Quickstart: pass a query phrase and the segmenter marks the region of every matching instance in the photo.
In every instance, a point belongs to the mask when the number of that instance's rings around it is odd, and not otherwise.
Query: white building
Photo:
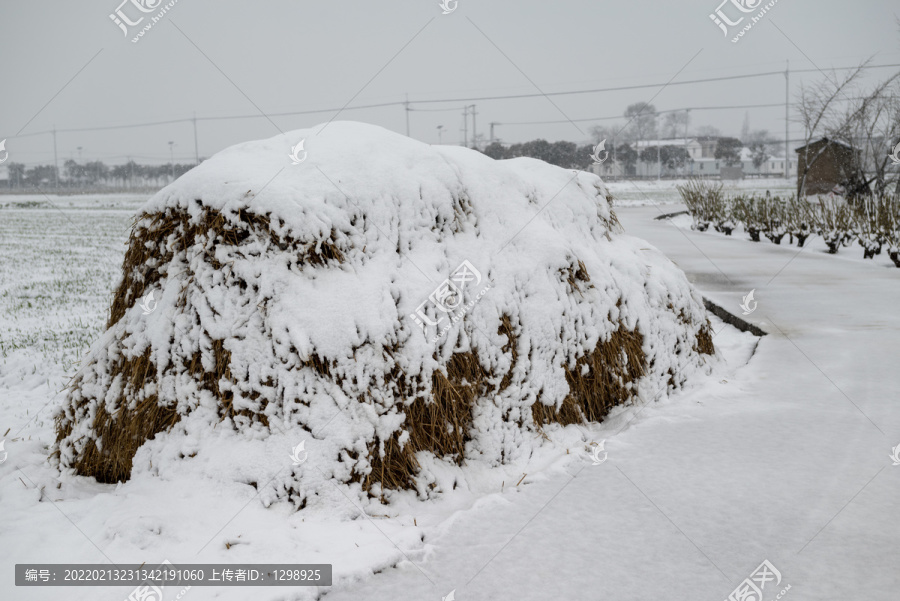
[[[655,161],[643,161],[639,158],[635,166],[635,176],[643,178],[664,177],[724,177],[735,179],[746,177],[784,177],[784,157],[769,157],[757,167],[754,165],[751,151],[745,147],[741,150],[740,163],[728,167],[723,159],[715,159],[715,151],[718,138],[712,137],[700,137],[698,138],[682,138],[638,141],[635,146],[639,156],[647,149],[654,149],[658,147],[671,146],[684,148],[687,152],[689,159],[682,167],[670,168]],[[609,160],[600,165],[594,165],[593,172],[602,177],[624,177],[626,166],[614,160],[614,154],[611,150]],[[796,177],[796,160],[789,162],[789,177]]]

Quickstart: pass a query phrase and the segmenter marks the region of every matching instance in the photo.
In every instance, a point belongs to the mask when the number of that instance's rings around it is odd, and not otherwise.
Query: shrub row
[[[759,242],[762,235],[777,245],[787,235],[790,242],[802,247],[810,235],[816,234],[822,237],[832,255],[856,240],[863,249],[865,258],[872,258],[886,247],[888,256],[900,268],[900,200],[889,196],[876,197],[870,196],[852,204],[839,197],[818,197],[813,201],[798,198],[794,195],[784,198],[778,196],[751,194],[724,195],[722,183],[695,179],[677,188],[693,219],[692,228],[704,232],[712,225],[716,231],[730,235],[740,224],[753,242]]]

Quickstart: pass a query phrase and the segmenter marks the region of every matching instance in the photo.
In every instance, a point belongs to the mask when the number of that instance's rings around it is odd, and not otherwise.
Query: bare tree
[[[860,88],[859,79],[870,61],[866,61],[839,80],[834,73],[810,86],[804,86],[798,98],[797,119],[804,129],[805,144],[798,184],[798,195],[802,196],[806,188],[806,179],[811,169],[829,148],[825,145],[813,152],[809,146],[815,139],[823,137],[846,144],[854,149],[855,157],[849,167],[851,174],[846,184],[850,198],[872,194],[883,195],[897,174],[890,170],[889,146],[900,134],[900,72],[894,74],[867,91]]]
[[[652,139],[656,137],[657,133],[657,112],[654,106],[645,102],[640,102],[629,105],[626,109],[624,116],[627,120],[624,139],[629,142]]]
[[[686,128],[688,124],[688,111],[674,111],[666,113],[662,123],[661,133],[664,138],[676,138],[685,136]]]
[[[891,150],[900,135],[900,71],[855,100],[847,108],[840,127],[835,137],[859,149],[859,159],[854,165],[855,173],[854,180],[858,182],[861,188],[858,192],[866,195],[871,186],[872,193],[879,198],[883,197],[891,183],[896,182],[896,192],[900,192],[900,179],[896,170],[891,168],[893,164],[890,158]]]
[[[743,141],[751,153],[753,163],[755,168],[758,169],[770,158],[781,143],[780,141],[775,139],[769,134],[768,130],[755,130],[747,134]]]
[[[695,128],[695,135],[703,137],[717,137],[721,136],[721,131],[714,126],[708,125],[702,125]]]
[[[611,144],[616,139],[617,135],[620,139],[624,139],[624,135],[622,133],[622,125],[617,123],[609,126],[600,125],[592,127],[590,131],[591,133],[592,141],[596,144],[603,140],[609,140]]]

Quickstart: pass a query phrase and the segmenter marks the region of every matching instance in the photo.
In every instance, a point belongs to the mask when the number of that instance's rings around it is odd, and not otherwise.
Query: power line
[[[759,73],[690,80],[626,86],[557,92],[520,94],[514,95],[478,97],[469,97],[435,100],[419,100],[414,102],[419,103],[462,102],[511,99],[596,93],[660,87],[664,85],[670,86],[753,78],[775,75],[783,76],[783,71]],[[875,68],[900,67],[900,64],[887,64],[883,65],[870,65],[863,68]],[[814,72],[821,72],[817,69],[808,69],[804,70],[794,70],[795,73]],[[856,69],[858,67],[844,67],[831,69],[835,71]]]
[[[407,106],[407,100],[373,104],[271,113],[264,115],[258,113],[252,114],[198,117],[115,125],[56,129],[56,133],[68,133],[146,127],[199,121],[254,119],[303,115],[396,106]],[[554,92],[506,95],[436,99],[408,100],[409,105],[418,104],[454,103],[495,100],[508,100],[549,96],[558,96],[588,94],[653,88],[662,86],[667,84],[659,83]],[[668,82],[669,86],[693,84],[755,78],[777,75],[783,76],[783,70],[757,73]],[[53,129],[12,136],[9,139],[53,133]],[[443,109],[418,109],[410,107],[409,111],[448,111],[459,110],[458,107]],[[899,64],[867,65],[864,69],[900,67]],[[821,72],[817,69],[804,69],[791,71],[795,73]],[[831,70],[836,71],[856,69],[858,67],[840,67]],[[577,119],[573,121],[587,121],[608,119],[604,118]],[[546,123],[569,122],[567,121],[547,121]],[[748,104],[747,109],[755,106]]]
[[[769,104],[739,105],[699,107],[689,107],[656,111],[656,114],[661,114],[699,110],[741,109],[748,108],[783,107],[785,103],[773,103]],[[570,120],[554,120],[550,121],[533,121],[511,122],[495,122],[496,125],[527,125],[568,123]],[[613,116],[571,119],[576,122],[595,121],[620,119],[624,116],[622,114]]]
[[[761,108],[784,107],[785,103],[781,102],[779,103],[741,105],[730,105],[695,107],[687,107],[675,109],[658,110],[654,113],[660,115],[662,114],[701,110],[719,110],[736,109]],[[552,120],[548,121],[533,121],[511,122],[493,122],[497,125],[526,125],[567,123],[571,120]],[[572,119],[571,121],[581,122],[619,119],[623,118],[623,114],[612,116]],[[862,100],[870,97],[850,97],[849,100]]]
[[[416,112],[456,112],[460,111],[464,107],[460,106],[453,106],[455,107],[436,109],[423,109],[411,108],[408,110]]]

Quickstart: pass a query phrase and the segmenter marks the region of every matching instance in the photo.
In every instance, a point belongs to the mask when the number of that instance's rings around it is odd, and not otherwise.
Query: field
[[[900,355],[900,278],[888,260],[864,261],[858,246],[831,257],[817,236],[801,249],[689,229],[689,220],[655,220],[656,215],[684,210],[673,182],[617,182],[611,186],[619,219],[628,231],[666,253],[705,296],[738,315],[743,297],[753,288],[758,307],[746,318],[769,333],[760,339],[713,320],[720,363],[710,376],[659,402],[617,409],[605,423],[591,429],[570,426],[552,435],[571,442],[569,454],[537,453],[527,463],[505,466],[487,478],[475,478],[441,500],[358,507],[335,494],[333,513],[308,515],[262,506],[249,486],[219,489],[204,481],[160,481],[152,486],[103,485],[55,471],[46,459],[55,438],[52,416],[82,355],[101,334],[133,217],[145,196],[76,197],[0,197],[0,434],[9,457],[0,465],[0,532],[5,554],[18,562],[332,562],[336,585],[323,599],[441,599],[454,590],[456,599],[724,598],[765,559],[778,568],[782,581],[765,589],[765,600],[789,586],[785,599],[895,599],[900,583],[895,557],[900,533],[900,468],[889,457],[900,441],[897,359]],[[128,588],[17,589],[6,579],[0,599],[126,599]],[[316,589],[191,589],[184,599],[311,599]],[[741,182],[741,190],[789,194],[792,185],[784,180]],[[604,440],[608,460],[593,466],[588,443]]]
[[[635,181],[628,180],[608,182],[608,186],[615,199],[614,206],[646,206],[680,204],[682,200],[675,186],[685,184],[689,180]],[[755,193],[763,195],[769,190],[774,195],[788,196],[796,191],[795,181],[776,178],[768,179],[751,179],[736,181],[724,182],[724,189],[726,193]]]

